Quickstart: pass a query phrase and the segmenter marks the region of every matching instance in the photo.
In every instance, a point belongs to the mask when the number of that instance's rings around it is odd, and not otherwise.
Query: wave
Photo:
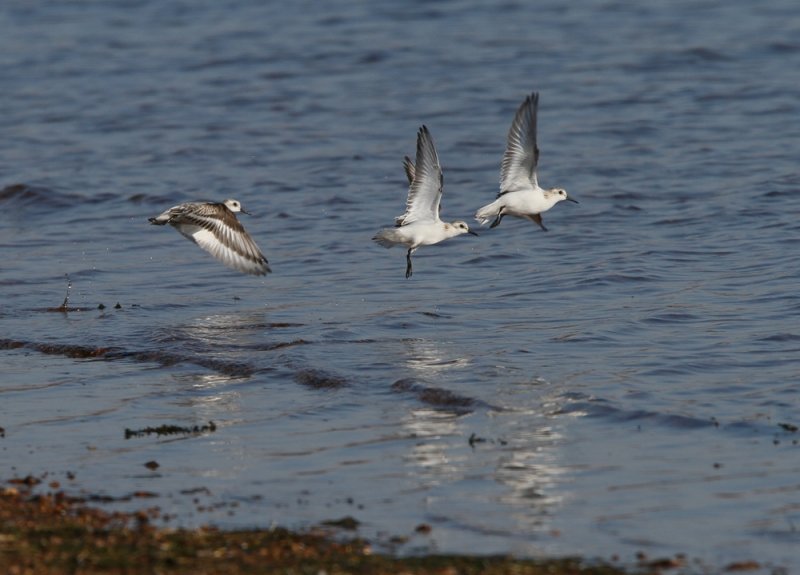
[[[249,377],[255,372],[254,368],[249,364],[167,352],[162,350],[153,350],[131,351],[116,347],[108,347],[71,344],[43,343],[4,338],[0,340],[0,349],[10,350],[23,348],[33,350],[46,355],[58,355],[76,359],[129,360],[148,363],[155,363],[164,367],[184,363],[194,364],[227,376],[238,377]]]
[[[488,408],[500,410],[480,400],[471,397],[460,395],[448,390],[420,384],[414,378],[403,378],[392,384],[391,389],[394,392],[410,394],[415,396],[417,400],[432,407],[462,415],[473,412],[477,408]]]

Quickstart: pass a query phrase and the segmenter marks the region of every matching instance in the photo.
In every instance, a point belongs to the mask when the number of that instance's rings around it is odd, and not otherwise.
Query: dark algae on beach
[[[448,555],[402,558],[372,553],[369,542],[357,538],[344,541],[333,538],[329,531],[319,528],[301,534],[281,528],[225,531],[213,528],[187,530],[162,528],[154,525],[161,512],[156,507],[130,513],[110,512],[87,507],[83,498],[70,496],[61,491],[33,495],[30,482],[21,481],[0,491],[0,571],[5,573],[30,574],[170,573],[223,574],[273,573],[294,574],[308,573],[391,575],[399,573],[450,575],[619,575],[625,572],[608,564],[586,564],[572,558],[542,561],[520,560],[504,557],[475,557]],[[636,573],[658,573],[659,568],[642,565]]]

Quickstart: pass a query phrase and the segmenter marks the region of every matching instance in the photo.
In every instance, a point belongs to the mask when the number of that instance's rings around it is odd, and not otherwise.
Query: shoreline
[[[369,541],[356,537],[344,540],[336,534],[335,522],[326,522],[317,528],[299,532],[281,528],[226,530],[209,527],[194,529],[174,529],[153,524],[160,514],[156,506],[133,512],[106,511],[92,506],[85,497],[73,497],[61,490],[37,493],[38,480],[29,476],[22,479],[11,479],[0,491],[0,565],[5,573],[81,573],[201,573],[244,574],[248,573],[409,574],[461,574],[578,575],[622,575],[626,573],[659,573],[666,569],[686,567],[681,557],[648,561],[643,558],[635,568],[628,569],[608,563],[577,558],[527,559],[499,556],[435,555],[400,557],[373,552]]]
[[[262,529],[224,530],[213,527],[177,529],[154,525],[160,514],[157,506],[132,512],[106,511],[92,506],[85,497],[70,496],[53,483],[50,491],[39,493],[35,489],[41,481],[29,476],[22,479],[11,479],[0,491],[0,572],[17,574],[177,573],[210,574],[285,573],[369,574],[470,575],[474,574],[561,575],[622,575],[626,573],[648,574],[689,567],[684,557],[649,560],[643,557],[632,567],[579,558],[524,559],[502,556],[439,555],[397,557],[383,553],[374,553],[369,541],[356,537],[342,541],[328,521],[316,528],[298,532],[279,527]],[[729,566],[728,570],[752,570],[760,567],[754,565]]]

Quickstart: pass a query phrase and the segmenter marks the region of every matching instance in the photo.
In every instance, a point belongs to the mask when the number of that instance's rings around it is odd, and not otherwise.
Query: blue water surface
[[[47,474],[69,491],[113,498],[112,507],[159,506],[169,525],[306,526],[349,515],[360,521],[359,534],[397,553],[508,553],[531,557],[571,555],[628,561],[681,554],[712,569],[754,559],[766,570],[800,570],[800,399],[799,256],[800,20],[795,1],[630,3],[601,0],[484,3],[474,0],[437,2],[62,1],[45,3],[10,0],[0,5],[0,248],[0,428],[0,478]],[[544,216],[549,233],[522,219],[417,251],[413,277],[406,281],[404,251],[382,249],[369,239],[403,210],[407,189],[401,164],[423,123],[433,134],[444,170],[443,218],[467,220],[495,195],[508,126],[520,101],[539,90],[540,184],[566,188],[581,204],[561,203]],[[183,200],[237,198],[254,215],[241,220],[263,249],[275,273],[259,279],[231,271],[169,229],[149,226],[146,219]],[[213,421],[217,429],[189,435],[126,437],[125,431],[160,425],[204,426]],[[61,305],[70,282],[69,313],[48,310]]]

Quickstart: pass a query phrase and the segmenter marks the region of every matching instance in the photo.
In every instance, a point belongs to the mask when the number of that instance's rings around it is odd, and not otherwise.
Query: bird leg
[[[410,247],[407,253],[407,265],[405,278],[410,278],[412,275],[412,265],[411,256],[413,249],[411,248]]]
[[[548,231],[548,230],[543,223],[542,219],[541,214],[535,214],[531,216],[530,217],[531,221],[535,222],[536,223],[540,226],[543,231]]]
[[[501,211],[496,218],[490,226],[490,228],[493,228],[500,224],[501,221],[504,215]]]

